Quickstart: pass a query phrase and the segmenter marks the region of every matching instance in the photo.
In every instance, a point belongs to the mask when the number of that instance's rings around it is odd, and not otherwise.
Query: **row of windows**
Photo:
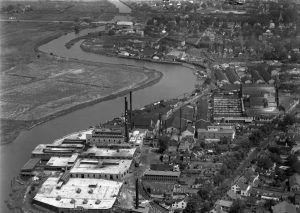
[[[125,176],[128,172],[127,170],[125,173],[119,175],[119,174],[114,175],[112,174],[90,174],[92,173],[86,174],[77,174],[71,173],[71,177],[74,178],[96,178],[100,179],[101,178],[113,180],[119,179]]]
[[[97,139],[93,138],[92,141],[95,142],[119,142],[119,143],[123,141],[123,139],[107,139],[109,140],[105,139]]]

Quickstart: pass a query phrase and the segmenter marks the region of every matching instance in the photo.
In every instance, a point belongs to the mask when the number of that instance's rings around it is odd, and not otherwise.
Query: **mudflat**
[[[130,89],[136,89],[154,83],[160,79],[161,73],[143,68],[123,65],[116,65],[74,60],[67,60],[53,56],[44,54],[36,51],[38,46],[67,32],[73,30],[73,23],[53,23],[23,22],[3,22],[1,28],[1,71],[0,76],[2,80],[1,97],[1,143],[8,143],[13,141],[21,130],[25,128],[29,128],[37,124],[79,108],[119,95]],[[40,12],[36,12],[28,15],[36,18]],[[74,16],[69,17],[63,17],[72,20]],[[68,10],[74,7],[65,8]],[[81,13],[82,16],[87,14]]]

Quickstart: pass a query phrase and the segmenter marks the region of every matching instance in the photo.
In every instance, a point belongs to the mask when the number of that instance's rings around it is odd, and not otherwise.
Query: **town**
[[[250,213],[254,212],[293,213],[300,212],[300,109],[299,105],[300,53],[300,40],[297,24],[300,1],[266,0],[262,1],[254,0],[233,1],[221,0],[205,0],[183,1],[175,0],[153,1],[140,1],[128,0],[122,2],[133,10],[128,20],[106,21],[104,30],[75,38],[65,45],[68,49],[81,40],[80,48],[84,51],[124,59],[146,61],[151,63],[170,64],[192,67],[195,83],[194,90],[174,98],[165,99],[137,108],[135,90],[129,90],[122,99],[123,110],[120,116],[67,135],[47,144],[39,137],[40,143],[32,150],[30,158],[20,170],[20,174],[11,181],[11,200],[6,204],[13,209],[21,206],[29,212],[161,212],[173,212]],[[83,29],[104,24],[90,17],[77,19],[73,29],[77,35]],[[9,21],[18,21],[12,15]]]

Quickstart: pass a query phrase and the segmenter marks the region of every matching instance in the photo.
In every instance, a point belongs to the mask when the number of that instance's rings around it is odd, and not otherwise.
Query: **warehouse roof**
[[[178,177],[180,176],[180,172],[168,171],[160,171],[154,170],[156,171],[152,170],[149,169],[145,171],[144,175],[151,176],[173,176]]]
[[[94,147],[90,148],[86,151],[83,153],[93,155],[96,157],[103,158],[112,158],[116,159],[121,158],[133,158],[136,151],[136,148],[121,149],[117,149],[101,148]]]
[[[41,158],[31,158],[23,167],[21,170],[21,171],[30,170],[34,169],[34,168],[41,160]]]
[[[58,183],[59,177],[49,177],[43,184],[34,199],[36,201],[50,205],[59,208],[66,208],[71,209],[75,208],[90,209],[110,209],[114,204],[119,193],[122,183],[114,181],[100,179],[78,178],[70,178],[66,184],[62,185],[60,189],[56,187]]]
[[[117,160],[107,159],[103,160],[91,159],[79,159],[74,166],[70,171],[70,173],[87,173],[85,174],[89,173],[110,174],[116,174],[125,173],[130,168],[132,161],[133,160]]]

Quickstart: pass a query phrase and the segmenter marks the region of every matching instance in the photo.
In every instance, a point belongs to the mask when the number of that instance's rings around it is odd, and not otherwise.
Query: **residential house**
[[[222,213],[222,211],[226,211],[225,212],[229,211],[233,203],[232,201],[222,200],[217,200],[215,204],[215,209],[220,209]]]
[[[246,185],[242,179],[239,179],[231,188],[231,189],[234,193],[239,194],[243,196],[249,196],[250,194],[250,192],[251,186],[247,184]]]
[[[289,179],[289,181],[290,191],[295,192],[300,192],[300,175],[297,173],[293,174]]]
[[[181,210],[185,209],[187,205],[187,201],[184,199],[180,200],[175,200],[172,204],[172,205],[171,209],[174,210]]]

